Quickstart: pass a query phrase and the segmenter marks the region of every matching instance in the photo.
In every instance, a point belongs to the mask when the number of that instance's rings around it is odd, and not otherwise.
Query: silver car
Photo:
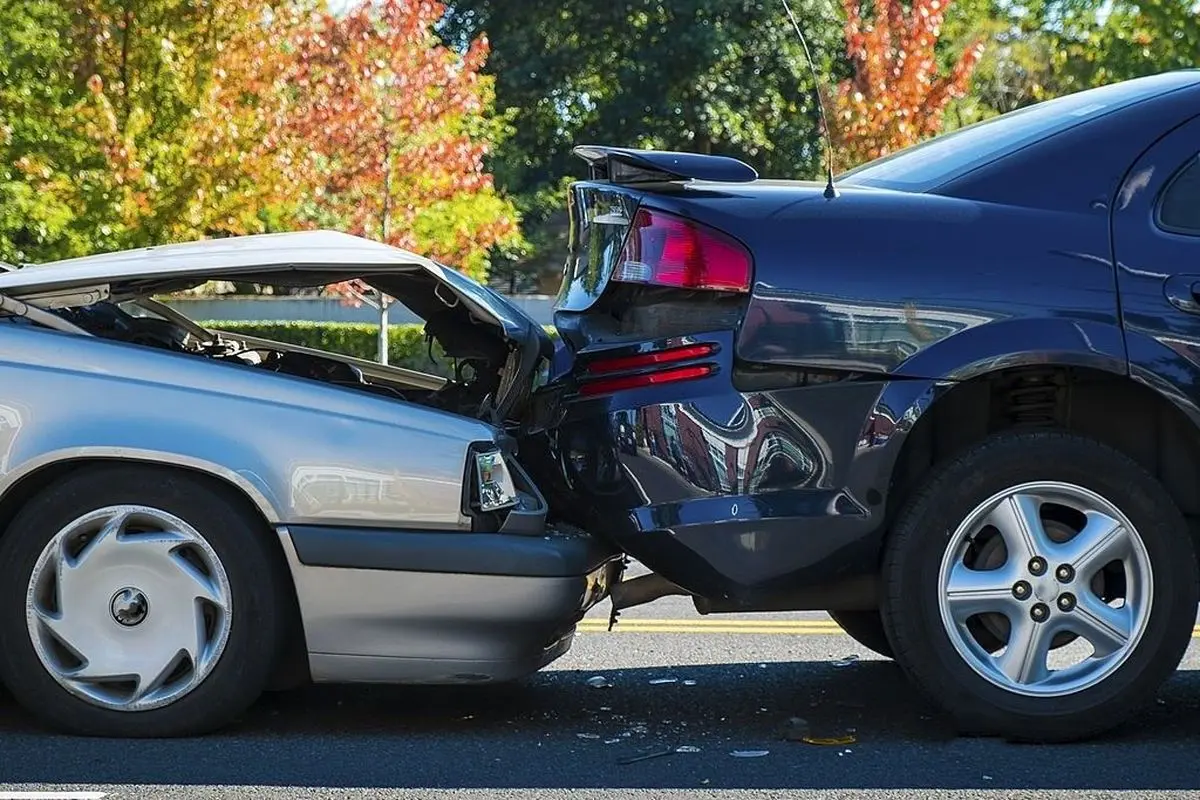
[[[540,668],[567,651],[582,613],[605,596],[619,569],[618,555],[580,531],[548,529],[546,502],[520,466],[500,421],[513,418],[547,368],[553,349],[545,332],[504,299],[454,271],[412,253],[337,232],[308,232],[223,239],[103,255],[0,272],[0,679],[32,713],[56,727],[85,735],[180,736],[219,728],[245,709],[265,688],[303,681],[475,683],[512,679]],[[407,304],[460,367],[457,380],[203,328],[151,298],[215,279],[287,286],[320,286],[355,277]]]

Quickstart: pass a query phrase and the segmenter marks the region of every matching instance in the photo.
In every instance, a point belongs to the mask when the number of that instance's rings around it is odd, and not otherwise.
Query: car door
[[[1131,374],[1136,378],[1152,384],[1176,398],[1200,424],[1200,117],[1196,117],[1170,131],[1140,157],[1127,174],[1112,206],[1113,245]]]

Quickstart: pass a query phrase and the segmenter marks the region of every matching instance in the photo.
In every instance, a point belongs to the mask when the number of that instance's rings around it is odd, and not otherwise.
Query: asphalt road
[[[168,741],[76,740],[42,733],[7,697],[0,700],[0,799],[8,792],[54,789],[103,793],[106,798],[312,797],[512,798],[805,797],[833,798],[1020,797],[1200,797],[1200,737],[1200,648],[1194,645],[1183,668],[1147,714],[1101,741],[1056,747],[1019,746],[988,739],[955,738],[943,720],[915,697],[893,663],[876,658],[831,628],[824,614],[699,618],[684,601],[669,599],[627,613],[618,633],[601,632],[606,607],[597,608],[569,655],[547,670],[515,686],[465,689],[319,687],[265,697],[232,730],[200,739]],[[805,718],[814,737],[855,737],[851,744],[815,745],[785,740],[787,720]],[[613,687],[593,689],[586,681],[599,674]],[[625,764],[632,757],[669,750],[671,754]],[[734,751],[766,751],[765,755],[738,757]]]

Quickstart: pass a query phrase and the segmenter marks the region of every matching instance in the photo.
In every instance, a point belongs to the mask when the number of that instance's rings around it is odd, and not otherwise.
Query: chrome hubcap
[[[1057,696],[1081,691],[1099,683],[1119,667],[1138,644],[1149,619],[1154,581],[1146,548],[1132,524],[1114,505],[1088,489],[1060,482],[1038,482],[1014,487],[989,498],[972,512],[951,537],[942,560],[939,578],[939,609],[944,628],[959,655],[981,676],[1008,691],[1031,696]]]
[[[121,711],[141,711],[173,703],[199,685],[217,664],[228,640],[233,602],[227,573],[210,544],[185,521],[158,509],[129,505],[104,508],[77,518],[56,534],[43,550],[31,574],[26,601],[27,627],[42,667],[67,691],[97,706]]]

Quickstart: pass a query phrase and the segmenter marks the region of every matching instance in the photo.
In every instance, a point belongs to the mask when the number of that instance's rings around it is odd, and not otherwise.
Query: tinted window
[[[978,167],[1014,152],[1037,141],[1159,95],[1197,82],[1197,72],[1181,71],[1109,85],[1043,102],[960,129],[863,165],[844,174],[838,182],[911,191],[926,191]]]
[[[1160,212],[1160,223],[1163,227],[1173,231],[1195,235],[1200,235],[1200,157],[1192,159],[1191,163],[1183,168],[1170,182],[1163,196]]]

